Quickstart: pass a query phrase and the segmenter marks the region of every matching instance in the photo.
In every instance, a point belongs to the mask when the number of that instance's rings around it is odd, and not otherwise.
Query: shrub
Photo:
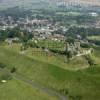
[[[61,93],[65,95],[68,95],[69,92],[67,88],[63,88],[65,89],[61,89],[59,90],[60,92]]]
[[[6,65],[2,63],[0,63],[0,68],[5,68]]]
[[[89,55],[85,56],[86,59],[87,60],[89,65],[91,66],[95,65],[94,60],[90,57],[92,56]]]
[[[72,100],[82,100],[82,96],[78,95],[76,96],[72,96],[72,95],[68,97]]]
[[[11,74],[12,73],[16,72],[16,68],[14,66],[11,70]]]

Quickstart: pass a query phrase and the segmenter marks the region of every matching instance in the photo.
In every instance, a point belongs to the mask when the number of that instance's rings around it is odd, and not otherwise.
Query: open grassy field
[[[40,100],[41,97],[41,100],[59,100],[55,97],[47,95],[49,94],[44,93],[38,89],[37,88],[33,88],[33,87],[27,84],[22,81],[18,80],[14,78],[11,78],[11,79],[6,82],[8,83],[1,83],[1,80],[0,83],[0,100]],[[3,77],[5,77],[5,75],[9,75],[8,72],[4,72],[1,68],[0,71],[0,79]]]
[[[87,37],[89,40],[93,40],[100,41],[100,36],[91,36]]]
[[[43,93],[37,89],[33,88],[30,86],[20,81],[14,79],[4,84],[0,84],[0,100],[40,100],[41,97],[41,100],[59,100],[57,98],[48,96],[46,93]]]
[[[34,82],[36,82],[46,87],[51,88],[56,91],[61,92],[59,93],[65,94],[62,92],[63,88],[67,92],[65,93],[69,99],[70,100],[100,100],[100,94],[99,96],[100,90],[100,72],[99,74],[100,68],[100,64],[90,67],[86,69],[80,70],[69,70],[62,67],[60,63],[59,62],[59,67],[56,63],[55,65],[51,59],[50,62],[46,60],[47,61],[41,60],[43,59],[42,57],[38,58],[36,58],[36,56],[33,55],[30,56],[27,52],[23,55],[22,55],[18,52],[19,48],[16,46],[9,46],[11,47],[5,46],[0,46],[0,62],[5,64],[8,69],[15,67],[17,68],[17,72],[15,73],[18,73],[31,80]],[[8,93],[7,92],[7,90],[12,89],[12,91],[14,91],[13,89],[18,86],[23,88],[24,89],[25,87],[26,94],[28,94],[27,91],[30,91],[30,95],[32,97],[31,94],[35,92],[35,89],[27,90],[31,88],[27,88],[29,86],[26,86],[24,87],[23,83],[16,80],[11,80],[10,82],[6,83],[4,87],[6,87],[4,91],[6,91],[4,93]],[[96,59],[100,59],[100,48],[97,48],[94,56]],[[21,97],[25,98],[29,97],[29,95],[24,95]],[[0,92],[0,97],[4,96],[3,95],[3,93],[1,93]],[[57,63],[61,60],[56,59]],[[30,98],[30,100],[34,100],[33,98]],[[8,84],[12,84],[10,89],[10,85]],[[5,100],[10,100],[8,99],[2,99]],[[17,99],[11,99],[13,100],[17,100]],[[49,100],[48,97],[46,100]],[[21,93],[23,92],[19,92],[17,93]],[[74,63],[77,65],[79,64]],[[21,100],[19,98],[18,100]],[[69,67],[71,66],[66,66]],[[39,95],[41,96],[40,93]],[[27,99],[22,99],[25,100]],[[33,56],[35,57],[31,57]],[[15,91],[14,93],[16,93]],[[36,94],[35,96],[37,96]],[[38,98],[36,99],[38,100]],[[46,99],[42,99],[44,100]],[[51,100],[53,100],[52,98]],[[54,58],[53,59],[54,61]],[[99,60],[98,61],[99,63]],[[6,89],[7,88],[9,89]]]
[[[76,12],[58,12],[55,14],[60,15],[66,16],[64,15],[69,16],[78,16],[82,15],[82,13]]]
[[[100,36],[99,35],[97,36],[90,36],[86,38],[92,43],[97,44],[95,45],[100,45]]]
[[[39,47],[43,47],[51,49],[56,50],[64,51],[65,44],[64,41],[58,41],[44,40],[38,40],[36,45]],[[33,43],[35,42],[34,40]]]

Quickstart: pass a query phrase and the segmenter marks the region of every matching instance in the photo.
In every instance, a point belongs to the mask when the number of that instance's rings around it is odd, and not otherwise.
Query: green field
[[[94,54],[92,55],[97,62],[97,65],[87,68],[85,65],[88,65],[85,63],[81,62],[80,66],[83,63],[84,65],[84,69],[81,69],[81,66],[80,69],[81,70],[74,70],[74,66],[73,68],[72,65],[79,68],[79,60],[74,62],[73,60],[73,64],[60,63],[63,62],[59,60],[63,59],[58,55],[51,58],[46,59],[46,56],[35,54],[30,53],[31,48],[27,50],[25,54],[20,54],[19,51],[20,50],[18,45],[16,44],[11,46],[4,45],[6,46],[0,46],[0,63],[1,63],[5,64],[6,68],[10,70],[10,69],[14,67],[17,68],[17,73],[25,77],[34,82],[41,84],[41,85],[54,90],[62,94],[66,94],[67,97],[65,97],[70,99],[68,100],[100,100],[100,60],[99,62],[100,56],[100,48],[96,48]],[[40,100],[40,98],[44,100],[54,100],[52,99],[56,100],[57,99],[53,97],[49,97],[47,94],[43,93],[43,94],[37,90],[18,80],[14,79],[10,80],[4,84],[0,84],[0,97],[1,99],[0,100],[35,100]],[[65,93],[61,90],[65,90],[66,93]],[[1,91],[1,89],[2,88],[5,90]],[[29,98],[30,96],[30,99],[26,99]],[[9,93],[7,92],[10,91]],[[70,67],[71,65],[71,69]]]
[[[50,97],[48,94],[44,93],[43,93],[37,89],[34,88],[20,81],[14,79],[4,84],[0,84],[0,100],[40,100],[41,97],[41,100],[59,100],[55,97]]]
[[[100,36],[91,36],[87,37],[87,39],[92,40],[100,41]]]
[[[2,83],[1,80],[10,75],[9,74],[6,70],[5,72],[4,69],[0,69],[0,100],[35,100],[33,99],[38,100],[40,100],[41,97],[41,100],[58,100],[57,97],[53,97],[52,95],[52,97],[47,94],[48,93],[43,93],[43,92],[36,88],[31,86],[31,85],[25,83],[25,82],[18,80],[15,78],[14,77],[9,80],[8,79],[6,83]]]
[[[60,15],[66,16],[64,15],[69,16],[78,16],[82,15],[82,13],[76,12],[58,12],[55,14]]]

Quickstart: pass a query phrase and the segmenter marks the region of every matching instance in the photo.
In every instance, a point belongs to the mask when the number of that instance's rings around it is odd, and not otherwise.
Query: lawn
[[[54,61],[52,64],[52,59],[50,62],[46,60],[47,61],[44,61],[39,58],[38,59],[34,57],[30,56],[27,55],[27,53],[23,55],[19,54],[18,49],[18,47],[15,47],[16,50],[14,50],[13,51],[14,47],[9,47],[8,49],[8,46],[1,46],[0,49],[0,62],[4,63],[5,64],[7,68],[12,69],[10,68],[15,67],[17,68],[17,72],[15,73],[18,73],[26,77],[34,82],[36,82],[46,87],[54,89],[54,90],[64,94],[62,91],[64,88],[67,92],[66,94],[69,98],[69,100],[100,100],[100,94],[99,96],[100,90],[100,74],[99,72],[100,68],[100,64],[94,66],[83,70],[79,70],[77,71],[73,70],[69,70],[59,66],[62,66],[60,65],[54,64]],[[20,82],[16,81],[15,81],[16,84]],[[96,54],[100,52],[99,51],[95,53]],[[75,64],[74,62],[73,66]],[[99,55],[98,58],[99,60]],[[57,62],[58,63],[60,60]],[[12,87],[13,89],[13,84]],[[33,91],[32,89],[31,91]],[[0,94],[2,94],[1,92]],[[26,94],[25,96],[27,96]],[[25,98],[24,100],[26,100]],[[48,100],[47,98],[46,100]],[[2,95],[1,96],[2,98]]]

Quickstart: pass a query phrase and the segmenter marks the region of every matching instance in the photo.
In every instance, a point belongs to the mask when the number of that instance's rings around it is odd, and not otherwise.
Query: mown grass
[[[63,89],[67,89],[68,91],[68,96],[70,100],[77,100],[77,97],[81,97],[82,100],[100,100],[100,94],[99,96],[100,90],[100,77],[99,70],[100,66],[99,64],[93,67],[88,68],[90,69],[76,71],[68,70],[63,69],[62,67],[58,67],[56,64],[52,64],[48,62],[45,61],[45,62],[40,59],[38,60],[24,54],[25,55],[20,55],[19,52],[12,50],[12,48],[9,49],[8,47],[0,47],[0,62],[4,63],[10,70],[12,67],[16,67],[17,69],[17,73],[19,73],[23,75],[31,80],[39,83],[45,86],[53,89],[57,91],[59,91]]]

